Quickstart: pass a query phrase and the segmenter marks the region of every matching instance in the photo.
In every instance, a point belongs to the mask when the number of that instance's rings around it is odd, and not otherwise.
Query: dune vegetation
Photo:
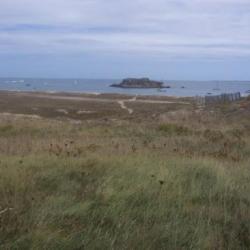
[[[115,119],[90,119],[79,122],[73,120],[17,116],[3,113],[0,117],[0,249],[250,249],[250,243],[250,100],[245,100],[238,103],[200,110],[196,107],[188,110],[182,108],[157,115],[154,119],[133,119],[129,115]]]

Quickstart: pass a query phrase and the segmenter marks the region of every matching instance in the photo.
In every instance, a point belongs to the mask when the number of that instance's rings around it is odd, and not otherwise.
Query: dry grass
[[[216,108],[215,110],[197,111],[180,107],[169,108],[165,114],[159,114],[157,106],[149,108],[145,105],[145,111],[141,105],[137,110],[138,117],[119,115],[105,116],[105,119],[97,117],[77,122],[70,120],[63,120],[0,115],[0,249],[250,249],[250,243],[250,168],[250,148],[249,117],[246,109],[236,115],[241,118],[241,123],[233,118],[230,107]],[[154,119],[143,119],[150,114]],[[248,108],[248,102],[244,100],[244,105]]]

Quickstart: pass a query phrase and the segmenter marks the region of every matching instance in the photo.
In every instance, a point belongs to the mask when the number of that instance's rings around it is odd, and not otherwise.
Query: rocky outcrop
[[[124,79],[120,84],[112,84],[111,87],[129,88],[169,88],[169,86],[164,86],[164,84],[163,82],[150,80],[149,78],[139,78],[141,79],[133,78],[126,78],[128,79]]]

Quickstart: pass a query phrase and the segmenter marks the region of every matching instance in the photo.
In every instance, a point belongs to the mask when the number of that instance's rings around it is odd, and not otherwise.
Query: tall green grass
[[[250,245],[250,205],[249,162],[240,165],[227,164],[207,159],[180,159],[173,157],[163,157],[159,158],[157,154],[147,155],[140,154],[121,157],[108,157],[92,154],[86,158],[61,158],[45,155],[24,157],[21,161],[19,157],[2,158],[0,168],[0,187],[1,193],[0,200],[1,208],[12,208],[0,216],[0,244],[3,249],[247,249]]]

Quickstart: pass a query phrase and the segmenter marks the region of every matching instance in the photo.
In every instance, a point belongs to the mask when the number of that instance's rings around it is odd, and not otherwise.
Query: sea
[[[163,81],[165,85],[171,87],[164,89],[130,89],[110,87],[111,84],[120,83],[122,79],[57,79],[35,78],[0,78],[0,90],[19,91],[28,91],[57,92],[87,93],[114,93],[136,95],[155,95],[168,96],[185,97],[213,95],[218,95],[224,93],[233,93],[240,92],[242,96],[250,95],[250,81],[187,81],[165,80]]]

